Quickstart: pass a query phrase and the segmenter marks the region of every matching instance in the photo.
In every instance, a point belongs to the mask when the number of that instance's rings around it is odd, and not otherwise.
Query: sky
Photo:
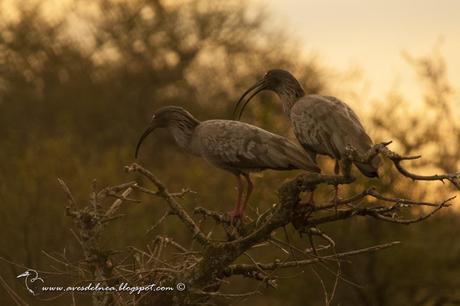
[[[271,14],[271,21],[275,27],[282,27],[303,46],[304,53],[316,55],[322,64],[333,71],[345,74],[350,71],[359,71],[361,76],[359,81],[354,80],[343,87],[352,85],[351,91],[366,99],[383,101],[391,90],[399,91],[410,100],[416,102],[422,100],[422,92],[413,69],[402,56],[403,51],[417,57],[429,55],[437,45],[448,66],[448,76],[455,90],[460,90],[460,0],[254,0],[267,8]],[[63,0],[48,0],[50,14],[59,11],[70,1]],[[4,0],[4,4],[13,3],[18,0]]]
[[[454,0],[304,0],[270,0],[263,2],[269,4],[274,23],[282,23],[292,35],[300,40],[306,52],[317,54],[323,63],[332,68],[343,72],[358,68],[362,74],[363,87],[357,90],[363,90],[370,99],[384,99],[390,90],[397,89],[410,99],[421,99],[421,94],[414,71],[402,55],[403,51],[415,56],[429,55],[438,44],[448,66],[448,76],[453,86],[458,89],[460,85],[460,0]]]

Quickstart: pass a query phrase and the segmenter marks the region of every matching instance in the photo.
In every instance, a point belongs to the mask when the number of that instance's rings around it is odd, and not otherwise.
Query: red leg
[[[242,216],[244,212],[246,206],[249,200],[251,194],[253,190],[253,184],[248,174],[243,174],[243,175],[247,182],[247,190],[245,198],[240,208],[239,212],[240,216]]]
[[[337,175],[340,173],[340,166],[339,161],[337,158],[335,161],[334,173]]]
[[[339,191],[338,186],[339,185],[334,185],[334,198],[333,196],[334,208],[336,215],[338,210],[337,206],[339,197],[338,196]],[[339,175],[340,171],[340,160],[338,159],[336,159],[335,167],[334,171],[336,175]],[[346,167],[342,167],[342,173],[344,176],[348,176],[349,174],[346,173]]]
[[[335,214],[337,214],[338,209],[337,205],[338,207],[338,202],[339,198],[338,196],[339,190],[338,185],[334,185],[334,195],[333,199],[334,205]]]
[[[312,206],[314,206],[314,189],[310,191],[310,194],[308,204]]]
[[[233,210],[229,213],[231,218],[232,224],[234,220],[240,218],[241,216],[240,212],[240,208],[242,205],[242,201],[243,191],[244,187],[243,182],[240,175],[236,175],[237,181],[237,191],[238,189],[237,201]]]

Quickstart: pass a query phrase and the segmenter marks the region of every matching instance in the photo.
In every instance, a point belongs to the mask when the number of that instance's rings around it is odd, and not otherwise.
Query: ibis
[[[182,107],[174,106],[166,106],[156,110],[148,127],[138,141],[135,154],[136,159],[140,148],[145,138],[157,128],[166,128],[176,144],[186,152],[201,157],[214,166],[227,171],[236,176],[238,193],[235,207],[230,213],[232,222],[242,217],[245,208],[253,189],[253,184],[250,177],[250,173],[268,169],[277,170],[301,169],[314,173],[319,173],[320,169],[312,158],[299,146],[288,139],[252,125],[238,121],[228,120],[213,120],[199,121],[189,112]],[[245,192],[243,177],[246,182],[247,187]]]
[[[373,143],[355,112],[346,104],[335,97],[312,94],[307,95],[295,77],[287,71],[279,69],[275,69],[267,72],[261,80],[244,92],[234,109],[234,114],[239,120],[246,106],[255,95],[265,89],[276,93],[282,104],[283,110],[292,123],[295,136],[314,162],[317,154],[328,155],[336,160],[335,173],[340,171],[339,161],[345,157],[347,146],[352,146],[359,154],[364,154],[372,147]],[[378,171],[381,161],[379,157],[375,156],[368,162],[354,162],[355,166],[367,177],[378,177]]]

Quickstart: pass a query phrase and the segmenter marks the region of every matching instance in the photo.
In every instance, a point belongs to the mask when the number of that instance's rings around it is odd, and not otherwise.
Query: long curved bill
[[[252,98],[261,91],[265,89],[266,89],[266,84],[264,79],[262,79],[252,86],[247,90],[245,91],[236,104],[234,109],[233,112],[233,117],[237,119],[238,120],[240,120],[245,108]],[[242,106],[239,112],[238,113],[238,109],[240,106],[241,104]],[[252,92],[248,99],[244,99],[251,93]]]
[[[25,271],[25,272],[17,276],[17,278],[19,278],[29,276],[29,271]]]
[[[142,143],[147,136],[156,128],[153,124],[152,126],[148,127],[142,135],[139,140],[136,147],[135,154],[135,155],[136,160],[138,156],[138,152]]]

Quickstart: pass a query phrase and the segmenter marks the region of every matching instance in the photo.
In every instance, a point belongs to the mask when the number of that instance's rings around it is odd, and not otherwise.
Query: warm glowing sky
[[[392,89],[398,89],[414,101],[420,100],[420,89],[417,84],[414,72],[401,55],[402,50],[416,56],[428,55],[441,40],[440,49],[447,62],[449,79],[456,90],[460,88],[460,0],[258,0],[254,0],[269,8],[272,18],[271,22],[276,26],[284,27],[300,40],[306,52],[318,55],[322,63],[336,71],[344,72],[359,68],[362,73],[361,81],[352,83],[354,91],[366,100],[381,99]],[[47,0],[50,13],[58,11],[70,1],[62,0]],[[17,0],[4,0],[3,4],[13,3]]]
[[[429,54],[438,41],[443,40],[440,49],[448,65],[448,74],[452,84],[458,89],[460,82],[460,0],[313,0],[268,0],[275,22],[285,24],[301,41],[307,51],[313,51],[318,54],[324,63],[342,72],[358,66],[363,71],[366,86],[364,92],[369,98],[379,98],[393,88],[398,88],[411,98],[418,99],[419,91],[416,85],[413,71],[401,55],[402,50],[417,56]]]

